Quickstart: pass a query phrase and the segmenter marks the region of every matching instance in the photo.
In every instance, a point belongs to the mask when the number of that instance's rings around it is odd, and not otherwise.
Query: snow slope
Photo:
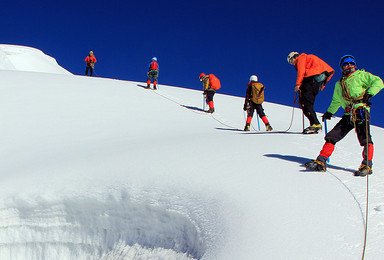
[[[0,72],[0,135],[2,140],[0,148],[0,259],[291,259],[361,259],[363,249],[366,196],[366,178],[353,177],[352,171],[360,165],[361,151],[353,132],[338,144],[326,173],[303,172],[302,164],[316,156],[323,144],[323,135],[301,135],[302,126],[301,113],[295,108],[293,124],[288,132],[278,131],[288,129],[293,109],[289,107],[265,102],[264,108],[275,131],[271,133],[255,131],[247,133],[236,130],[244,127],[244,117],[241,98],[219,94],[215,95],[216,113],[209,115],[202,112],[202,92],[161,85],[158,91],[146,90],[143,83],[59,74],[4,70]],[[383,128],[372,127],[375,152],[374,174],[369,178],[369,214],[366,259],[381,259],[384,255],[384,211]],[[337,119],[329,121],[329,129],[336,123]]]

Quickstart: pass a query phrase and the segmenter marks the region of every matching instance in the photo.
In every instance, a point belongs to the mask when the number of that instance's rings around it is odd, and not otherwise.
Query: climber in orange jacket
[[[318,133],[322,127],[316,115],[314,108],[315,99],[320,90],[322,90],[334,74],[334,69],[315,55],[295,52],[291,52],[287,57],[287,61],[294,66],[297,71],[297,76],[295,88],[295,92],[300,91],[300,103],[304,114],[310,122],[310,126],[303,131],[304,134]]]

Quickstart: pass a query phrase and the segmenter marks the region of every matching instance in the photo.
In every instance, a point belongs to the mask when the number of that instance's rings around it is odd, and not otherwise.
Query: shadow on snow
[[[276,158],[292,162],[295,162],[301,164],[301,166],[306,167],[303,165],[307,162],[313,160],[309,158],[308,158],[291,155],[273,154],[265,154],[264,156],[272,158]],[[327,167],[328,169],[341,170],[354,173],[355,171],[354,169],[350,169],[338,166],[333,165],[331,164],[327,164]],[[302,172],[306,172],[308,170],[301,170]]]
[[[188,109],[197,111],[201,112],[205,112],[206,111],[198,107],[193,106],[179,105],[181,106]]]
[[[241,129],[233,128],[221,128],[217,127],[216,129],[218,130],[227,131],[234,131],[243,132],[242,134],[250,135],[265,134],[298,134],[302,135],[302,132],[297,132],[279,131],[266,131],[248,132]]]

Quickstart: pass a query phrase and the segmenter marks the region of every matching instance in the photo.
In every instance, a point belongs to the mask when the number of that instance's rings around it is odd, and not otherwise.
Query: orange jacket
[[[95,57],[96,56],[90,56],[90,55],[86,57],[85,60],[85,61],[87,64],[96,63],[97,61]]]
[[[330,80],[333,75],[334,71],[335,70],[322,60],[316,56],[311,54],[308,55],[304,53],[303,53],[298,56],[296,60],[295,67],[297,71],[297,74],[296,87],[297,85],[301,86],[303,79],[307,77],[318,75],[324,72],[327,72],[331,75],[327,78],[327,82]]]

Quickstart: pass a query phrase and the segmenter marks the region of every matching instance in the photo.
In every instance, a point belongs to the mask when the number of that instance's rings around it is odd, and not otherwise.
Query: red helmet
[[[199,75],[199,79],[201,80],[206,74],[202,73]]]

